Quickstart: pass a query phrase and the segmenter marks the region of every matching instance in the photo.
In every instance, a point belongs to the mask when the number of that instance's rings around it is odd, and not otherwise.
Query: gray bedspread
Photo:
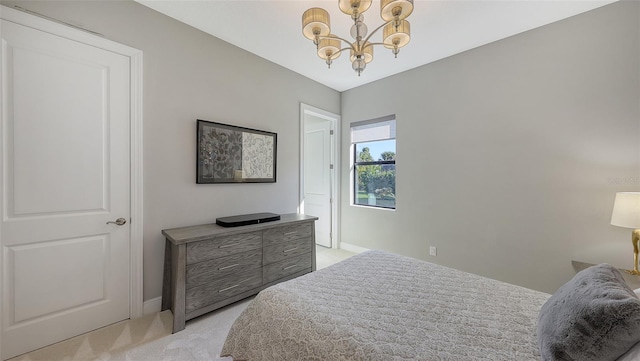
[[[540,308],[550,295],[422,261],[379,251],[369,251],[332,266],[264,290],[253,300],[233,325],[225,342],[221,355],[230,355],[236,360],[265,361],[274,360],[285,361],[320,360],[324,361],[385,360],[540,360],[536,336],[536,324]]]

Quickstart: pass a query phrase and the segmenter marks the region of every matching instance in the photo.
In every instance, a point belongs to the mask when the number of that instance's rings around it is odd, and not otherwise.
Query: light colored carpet
[[[86,360],[117,361],[125,360],[138,361],[156,361],[160,360],[183,361],[230,361],[230,358],[220,358],[219,354],[231,325],[252,299],[248,298],[228,306],[187,322],[185,330],[171,335],[172,315],[170,311],[155,313],[139,318],[120,322],[68,340],[13,358],[7,361],[82,361]],[[350,257],[354,254],[346,251],[317,247],[317,268],[320,269]]]
[[[316,268],[321,269],[333,264],[337,263],[354,255],[354,253],[340,249],[332,249],[319,246],[316,246]]]

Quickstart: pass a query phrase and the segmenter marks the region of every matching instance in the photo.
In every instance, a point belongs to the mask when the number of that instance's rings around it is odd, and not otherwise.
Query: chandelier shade
[[[328,36],[330,33],[330,17],[327,11],[321,8],[310,8],[303,13],[302,20],[302,30],[304,35],[307,39],[314,40],[316,43],[318,36]]]
[[[413,11],[413,0],[381,0],[380,5],[380,12],[381,18],[385,21],[398,20],[402,20],[408,17]]]
[[[357,55],[361,55],[366,63],[370,63],[373,59],[373,47],[369,41],[362,46],[360,51],[356,51],[353,49],[350,50],[350,58],[351,62],[355,61],[357,57]],[[358,48],[358,44],[354,43],[353,45],[357,48]]]
[[[337,39],[327,38],[323,38],[325,39],[321,39],[318,45],[318,56],[325,60],[333,60],[337,58],[341,55],[340,50],[341,41]]]
[[[353,15],[361,14],[368,10],[372,3],[372,0],[339,0],[339,7],[342,12],[348,15]]]
[[[314,7],[305,11],[302,16],[302,28],[303,34],[307,39],[312,40],[316,47],[317,54],[330,67],[333,60],[337,59],[343,52],[349,51],[353,69],[360,76],[367,64],[373,61],[373,48],[377,45],[381,45],[391,50],[396,58],[401,48],[407,45],[410,40],[410,23],[405,19],[414,11],[414,0],[380,0],[380,15],[384,23],[377,27],[369,34],[368,28],[364,21],[364,12],[369,9],[372,4],[372,0],[338,0],[339,9],[344,13],[351,16],[353,24],[349,33],[354,40],[347,40],[337,35],[331,33],[329,13],[325,9]],[[382,41],[369,41],[375,33],[382,29]]]
[[[394,49],[403,47],[409,43],[410,39],[410,23],[406,20],[400,20],[398,26],[395,26],[395,22],[391,22],[386,25],[383,29],[383,40],[385,48]]]

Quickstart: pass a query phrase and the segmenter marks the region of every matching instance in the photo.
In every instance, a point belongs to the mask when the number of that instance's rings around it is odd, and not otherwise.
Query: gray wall
[[[630,231],[608,225],[615,191],[640,190],[640,110],[639,3],[618,3],[485,46],[343,93],[339,93],[131,1],[34,2],[1,0],[7,7],[15,4],[104,34],[108,38],[144,51],[144,160],[145,164],[144,295],[145,301],[160,295],[164,251],[160,229],[209,222],[219,216],[263,210],[283,213],[296,211],[298,192],[298,135],[299,101],[343,115],[342,241],[368,248],[386,249],[552,293],[572,275],[570,259],[631,266]],[[198,118],[278,132],[278,180],[277,184],[195,185],[195,122]],[[398,211],[391,212],[349,206],[348,123],[396,113],[398,121]],[[438,246],[438,257],[428,257],[428,245]],[[395,95],[387,89],[408,89]],[[268,203],[270,209],[255,208]]]
[[[342,174],[349,175],[349,122],[397,114],[397,210],[393,212],[350,206],[349,177],[342,177],[341,241],[364,247],[389,250],[551,293],[572,276],[571,259],[595,263],[608,262],[627,269],[632,266],[631,230],[609,225],[615,191],[640,191],[640,21],[640,3],[623,1],[462,53],[410,71],[344,92],[342,98],[343,139]],[[438,246],[438,257],[428,256],[429,245]]]
[[[2,1],[2,5],[15,5],[104,34],[107,38],[144,51],[144,299],[148,300],[161,295],[164,240],[160,233],[162,229],[213,222],[219,216],[266,211],[281,213],[296,213],[299,191],[299,121],[300,101],[338,114],[340,107],[340,93],[195,29],[131,1],[42,1]],[[195,133],[197,118],[270,131],[278,133],[277,184],[195,185]]]

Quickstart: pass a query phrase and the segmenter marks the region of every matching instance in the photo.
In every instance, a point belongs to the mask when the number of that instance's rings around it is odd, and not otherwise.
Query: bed
[[[542,306],[550,302],[551,295],[414,259],[380,251],[368,251],[329,267],[264,290],[254,299],[234,323],[224,344],[221,355],[230,356],[235,360],[265,361],[274,360],[320,360],[324,361],[357,360],[516,360],[521,361],[563,359],[543,357],[537,334],[538,321]],[[610,360],[615,360],[632,345],[628,340],[624,350]],[[552,332],[556,332],[557,326],[551,325]],[[640,316],[640,299],[637,310]]]

